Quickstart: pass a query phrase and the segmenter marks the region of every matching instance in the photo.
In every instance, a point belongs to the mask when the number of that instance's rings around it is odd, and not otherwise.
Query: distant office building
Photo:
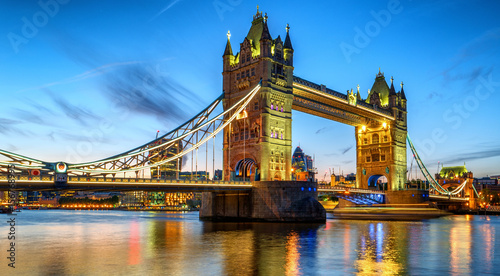
[[[192,171],[194,172],[188,171],[183,171],[185,172],[180,172],[179,177],[179,179],[188,180],[206,180],[210,179],[210,177],[209,172],[203,171]]]
[[[481,190],[487,189],[493,191],[500,191],[500,189],[499,180],[495,178],[492,179],[491,177],[484,177],[482,178],[475,178],[473,182],[474,186],[478,192],[483,191]]]
[[[213,181],[214,180],[222,180],[222,175],[223,177],[222,172],[224,171],[220,170],[215,170],[214,175]]]
[[[146,192],[142,191],[132,191],[130,192],[124,192],[121,198],[121,206],[130,207],[140,207],[145,206],[146,196],[147,196]]]
[[[305,155],[300,147],[297,147],[294,152],[292,156],[292,180],[303,181],[315,181],[315,174],[316,170],[313,166],[313,160],[311,156]]]
[[[151,178],[170,179],[178,179],[178,174],[182,168],[182,158],[176,159],[161,165],[151,167]],[[153,164],[155,163],[176,155],[182,150],[182,144],[183,143],[179,142],[174,144],[169,148],[165,150],[160,150],[156,149],[149,152],[149,155],[152,156],[151,161]],[[165,139],[160,143],[165,143],[169,141]],[[158,144],[152,144],[151,147],[152,147]]]
[[[195,193],[191,192],[179,192],[175,193],[157,192],[147,192],[146,197],[144,204],[145,206],[158,207],[180,207],[185,204],[186,204],[188,200],[191,200],[195,198]]]

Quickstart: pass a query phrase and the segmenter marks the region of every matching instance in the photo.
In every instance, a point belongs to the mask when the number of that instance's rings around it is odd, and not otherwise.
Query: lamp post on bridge
[[[157,179],[160,179],[160,166],[157,166]],[[158,139],[158,135],[160,131],[158,130],[157,129],[156,136],[155,140],[156,140]]]

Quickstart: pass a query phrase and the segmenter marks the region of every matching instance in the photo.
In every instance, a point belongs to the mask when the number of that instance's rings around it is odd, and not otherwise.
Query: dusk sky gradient
[[[239,52],[239,46],[248,32],[257,5],[269,15],[268,24],[273,39],[280,35],[284,41],[286,24],[290,23],[290,35],[294,50],[294,75],[344,93],[360,84],[361,98],[366,98],[380,67],[390,86],[390,76],[394,77],[396,92],[402,80],[408,102],[408,132],[431,173],[436,173],[438,160],[446,166],[466,165],[477,177],[500,174],[500,130],[499,125],[500,65],[500,1],[246,1],[240,0],[192,1],[188,0],[140,1],[59,1],[68,3],[52,5],[50,15],[35,1],[4,0],[0,4],[0,148],[45,161],[84,162],[108,157],[143,144],[155,138],[157,129],[162,135],[195,115],[222,93],[222,57],[229,29],[234,53]],[[319,180],[330,167],[347,173],[356,172],[354,127],[293,111],[292,135],[293,149],[299,144],[306,154],[314,155]],[[222,140],[219,134],[216,145],[216,168],[222,168]],[[204,157],[200,156],[200,169],[205,170]],[[390,18],[377,18],[377,14],[390,14]],[[407,160],[410,167],[412,156],[409,151]],[[189,161],[183,170],[191,170]],[[211,161],[208,170],[212,171]]]

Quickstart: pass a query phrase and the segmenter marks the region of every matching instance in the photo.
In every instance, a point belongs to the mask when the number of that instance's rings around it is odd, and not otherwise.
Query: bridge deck
[[[155,191],[194,191],[198,192],[209,191],[237,191],[250,190],[252,186],[251,182],[239,181],[223,181],[201,180],[179,180],[151,179],[129,178],[104,178],[94,177],[72,176],[68,177],[67,184],[55,185],[53,176],[17,176],[15,180],[15,190],[24,191],[62,190],[85,190],[102,191],[111,190],[130,191],[134,190]],[[0,190],[10,190],[6,176],[0,176]]]

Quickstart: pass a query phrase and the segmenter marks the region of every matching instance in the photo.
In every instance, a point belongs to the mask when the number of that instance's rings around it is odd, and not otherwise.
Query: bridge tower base
[[[312,182],[294,181],[257,181],[252,183],[254,188],[249,192],[204,192],[202,195],[202,206],[200,212],[200,219],[204,220],[219,221],[254,221],[277,222],[326,222],[326,212],[324,208],[317,200],[317,184]]]

